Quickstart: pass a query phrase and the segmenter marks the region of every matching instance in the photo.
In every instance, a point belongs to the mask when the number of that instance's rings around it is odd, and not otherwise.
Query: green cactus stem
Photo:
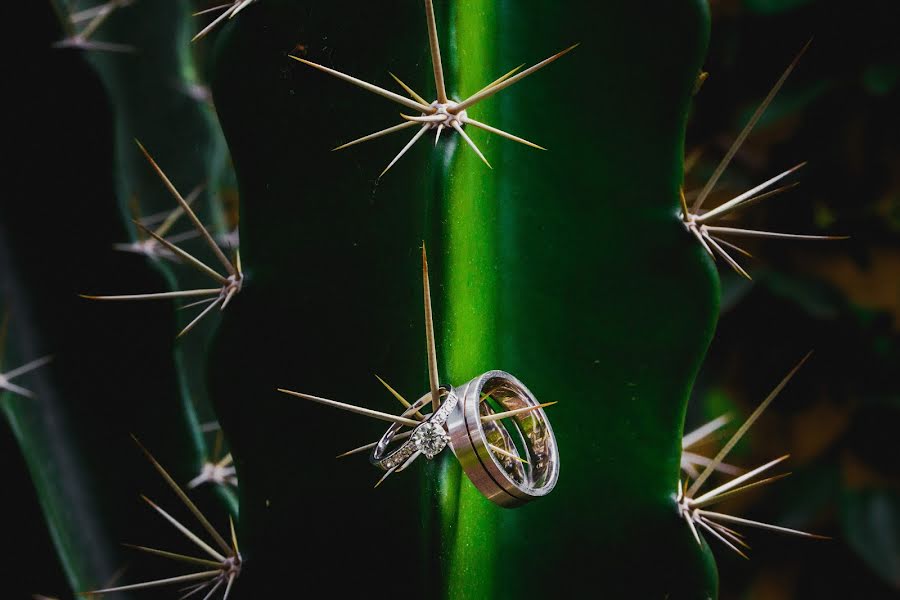
[[[468,126],[465,130],[492,165],[489,170],[456,132],[446,132],[437,145],[417,143],[380,179],[374,178],[406,142],[389,136],[334,153],[331,149],[398,120],[395,105],[290,59],[290,54],[389,88],[391,72],[427,98],[433,86],[422,2],[383,4],[272,0],[251,5],[221,31],[213,63],[214,98],[233,157],[241,194],[241,237],[247,287],[224,321],[213,350],[212,373],[240,373],[240,378],[213,378],[214,400],[233,450],[241,483],[242,585],[257,595],[282,592],[297,569],[292,547],[305,546],[307,572],[336,575],[352,568],[353,576],[328,577],[333,593],[388,593],[400,569],[403,585],[448,597],[532,597],[590,589],[602,597],[708,598],[717,595],[715,570],[706,547],[698,547],[675,506],[686,399],[717,320],[718,282],[711,263],[681,223],[679,194],[686,114],[708,39],[707,4],[686,0],[646,8],[626,1],[498,4],[485,0],[435,3],[449,99],[466,97],[523,61],[531,64],[578,41],[577,51],[473,109],[474,118],[547,147],[544,153]],[[365,461],[336,463],[334,455],[381,432],[370,422],[290,399],[275,392],[280,385],[371,407],[388,402],[372,372],[403,390],[426,390],[416,260],[422,238],[431,249],[438,350],[446,383],[460,383],[494,367],[514,373],[543,401],[560,400],[551,415],[563,459],[559,484],[551,495],[518,510],[502,510],[478,495],[450,456],[404,473],[372,491],[373,473]]]

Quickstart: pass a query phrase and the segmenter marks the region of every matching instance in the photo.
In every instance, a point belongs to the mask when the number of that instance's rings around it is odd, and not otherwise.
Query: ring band
[[[446,398],[439,408],[413,429],[409,438],[400,446],[388,453],[388,446],[404,425],[400,423],[393,423],[384,434],[374,448],[370,457],[370,463],[386,471],[399,468],[419,454],[424,454],[430,459],[442,451],[449,441],[449,436],[446,430],[446,422],[458,403],[458,398],[451,386],[441,386],[440,391],[446,394]],[[431,403],[432,397],[430,392],[421,397],[404,412],[402,416],[408,416]]]
[[[489,396],[506,411],[538,406],[539,402],[521,382],[509,373],[495,370],[482,374],[460,387],[459,408],[450,413],[448,424],[451,447],[467,476],[481,493],[491,501],[503,507],[516,507],[548,494],[557,482],[560,462],[556,440],[546,414],[541,408],[513,415],[503,420],[514,424],[513,431],[499,421],[481,421],[495,411],[484,399]],[[527,464],[502,455],[498,456],[489,446],[511,449],[517,455],[514,437],[527,455]]]

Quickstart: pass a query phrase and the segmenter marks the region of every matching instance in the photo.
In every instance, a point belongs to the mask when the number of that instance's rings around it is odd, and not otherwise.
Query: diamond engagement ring
[[[451,412],[447,423],[450,436],[450,445],[468,478],[485,497],[502,507],[516,507],[547,494],[554,488],[558,478],[560,461],[556,440],[546,414],[530,391],[516,378],[509,373],[494,370],[480,375],[459,388],[459,407]],[[520,458],[519,447],[525,455]]]
[[[441,452],[447,444],[450,438],[445,425],[449,417],[457,406],[458,399],[452,387],[443,386],[439,389],[444,399],[438,410],[427,416],[423,422],[416,426],[403,444],[392,450],[387,449],[404,425],[396,422],[390,426],[373,449],[370,460],[374,465],[386,471],[401,471],[414,461],[420,454],[424,454],[429,460]],[[402,416],[406,417],[415,414],[418,410],[430,404],[432,400],[430,391],[412,404]]]

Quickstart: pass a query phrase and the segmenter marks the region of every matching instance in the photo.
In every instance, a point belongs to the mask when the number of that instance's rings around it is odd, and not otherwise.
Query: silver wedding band
[[[482,417],[495,413],[536,406],[540,404],[523,383],[509,373],[496,370],[482,374],[456,389],[459,399],[456,409],[451,412],[447,423],[450,436],[450,445],[468,478],[485,497],[502,507],[516,507],[546,495],[553,489],[558,479],[560,462],[557,443],[547,416],[542,407],[503,419],[513,426],[508,428],[498,421],[483,422]],[[490,449],[491,445],[521,456],[527,464],[497,453]],[[488,396],[500,406],[496,412],[488,401],[482,401]]]

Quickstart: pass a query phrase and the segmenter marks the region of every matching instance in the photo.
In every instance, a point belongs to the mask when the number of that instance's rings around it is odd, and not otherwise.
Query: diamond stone
[[[411,439],[417,450],[421,451],[429,460],[442,451],[447,444],[449,437],[442,426],[432,423],[424,423],[417,428]]]

